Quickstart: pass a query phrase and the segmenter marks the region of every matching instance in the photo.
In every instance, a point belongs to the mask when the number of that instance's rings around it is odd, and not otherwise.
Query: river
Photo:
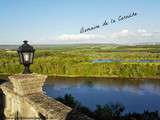
[[[55,98],[59,97],[63,97],[66,94],[70,94],[83,105],[87,106],[88,107],[92,110],[96,110],[96,105],[112,104],[119,103],[123,104],[125,107],[125,111],[126,113],[131,112],[137,112],[141,113],[145,110],[153,111],[158,110],[160,111],[160,79],[134,79],[106,78],[97,78],[91,77],[93,78],[79,77],[48,77],[43,87],[43,91],[49,96]],[[7,77],[5,76],[0,76],[1,82],[2,80],[3,79],[7,79]]]
[[[44,86],[43,89],[46,93],[49,96],[54,98],[58,97],[62,97],[66,94],[70,94],[76,98],[81,104],[86,106],[90,108],[91,110],[95,110],[97,104],[98,105],[121,103],[125,106],[125,112],[137,112],[141,113],[145,110],[153,111],[158,110],[160,110],[160,80],[144,79],[124,79],[116,78],[118,79],[98,78],[85,78],[81,77],[79,78],[59,77],[49,77],[46,81]]]

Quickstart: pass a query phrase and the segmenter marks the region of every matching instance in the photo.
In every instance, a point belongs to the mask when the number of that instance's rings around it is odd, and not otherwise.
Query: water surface
[[[71,94],[79,101],[84,105],[88,107],[93,110],[95,109],[97,104],[103,105],[105,104],[116,103],[120,103],[124,105],[125,107],[125,112],[142,112],[145,110],[153,111],[158,110],[160,110],[160,80],[142,79],[144,80],[132,79],[116,79],[96,78],[76,78],[56,77],[52,77],[48,78],[43,88],[47,95],[52,97],[55,98],[60,96],[62,97],[66,94]]]

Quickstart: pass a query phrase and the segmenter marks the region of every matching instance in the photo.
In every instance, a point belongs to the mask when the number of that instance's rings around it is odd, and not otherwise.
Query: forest
[[[136,78],[134,77],[141,78],[145,77],[160,78],[160,45],[135,45],[129,46],[125,45],[105,44],[81,44],[79,45],[51,45],[47,46],[39,45],[35,45],[36,50],[35,55],[34,62],[31,66],[31,72],[36,73],[45,74],[53,76],[95,76],[100,77],[98,76],[109,77],[131,77]],[[17,48],[11,47],[11,49],[0,48],[0,74],[3,75],[5,74],[8,75],[20,73],[23,71],[23,65],[20,65],[18,55],[16,51]],[[92,62],[95,60],[116,60],[112,62]],[[149,60],[152,62],[137,62],[132,60]],[[122,60],[124,62],[118,62]]]

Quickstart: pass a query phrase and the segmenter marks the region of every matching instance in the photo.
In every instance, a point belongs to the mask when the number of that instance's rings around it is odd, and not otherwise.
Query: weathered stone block
[[[18,75],[9,76],[9,78],[12,84],[13,84],[14,92],[22,96],[24,95],[36,93],[42,92],[42,87],[47,77],[46,75],[32,74],[16,74]]]

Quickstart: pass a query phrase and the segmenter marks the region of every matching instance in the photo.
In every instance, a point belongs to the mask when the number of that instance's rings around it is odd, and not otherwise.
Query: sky
[[[108,43],[127,44],[160,42],[160,4],[160,0],[0,0],[0,45],[7,44],[22,44],[22,40],[27,40],[32,44],[59,44],[92,43]],[[130,14],[134,12],[138,14],[137,15],[127,19],[118,22],[118,16],[125,16]],[[100,27],[96,29],[82,33],[80,33],[80,29],[82,28],[86,29],[97,25],[100,25]],[[114,24],[110,24],[105,26],[102,26],[105,20],[109,21],[114,18],[116,21]]]

